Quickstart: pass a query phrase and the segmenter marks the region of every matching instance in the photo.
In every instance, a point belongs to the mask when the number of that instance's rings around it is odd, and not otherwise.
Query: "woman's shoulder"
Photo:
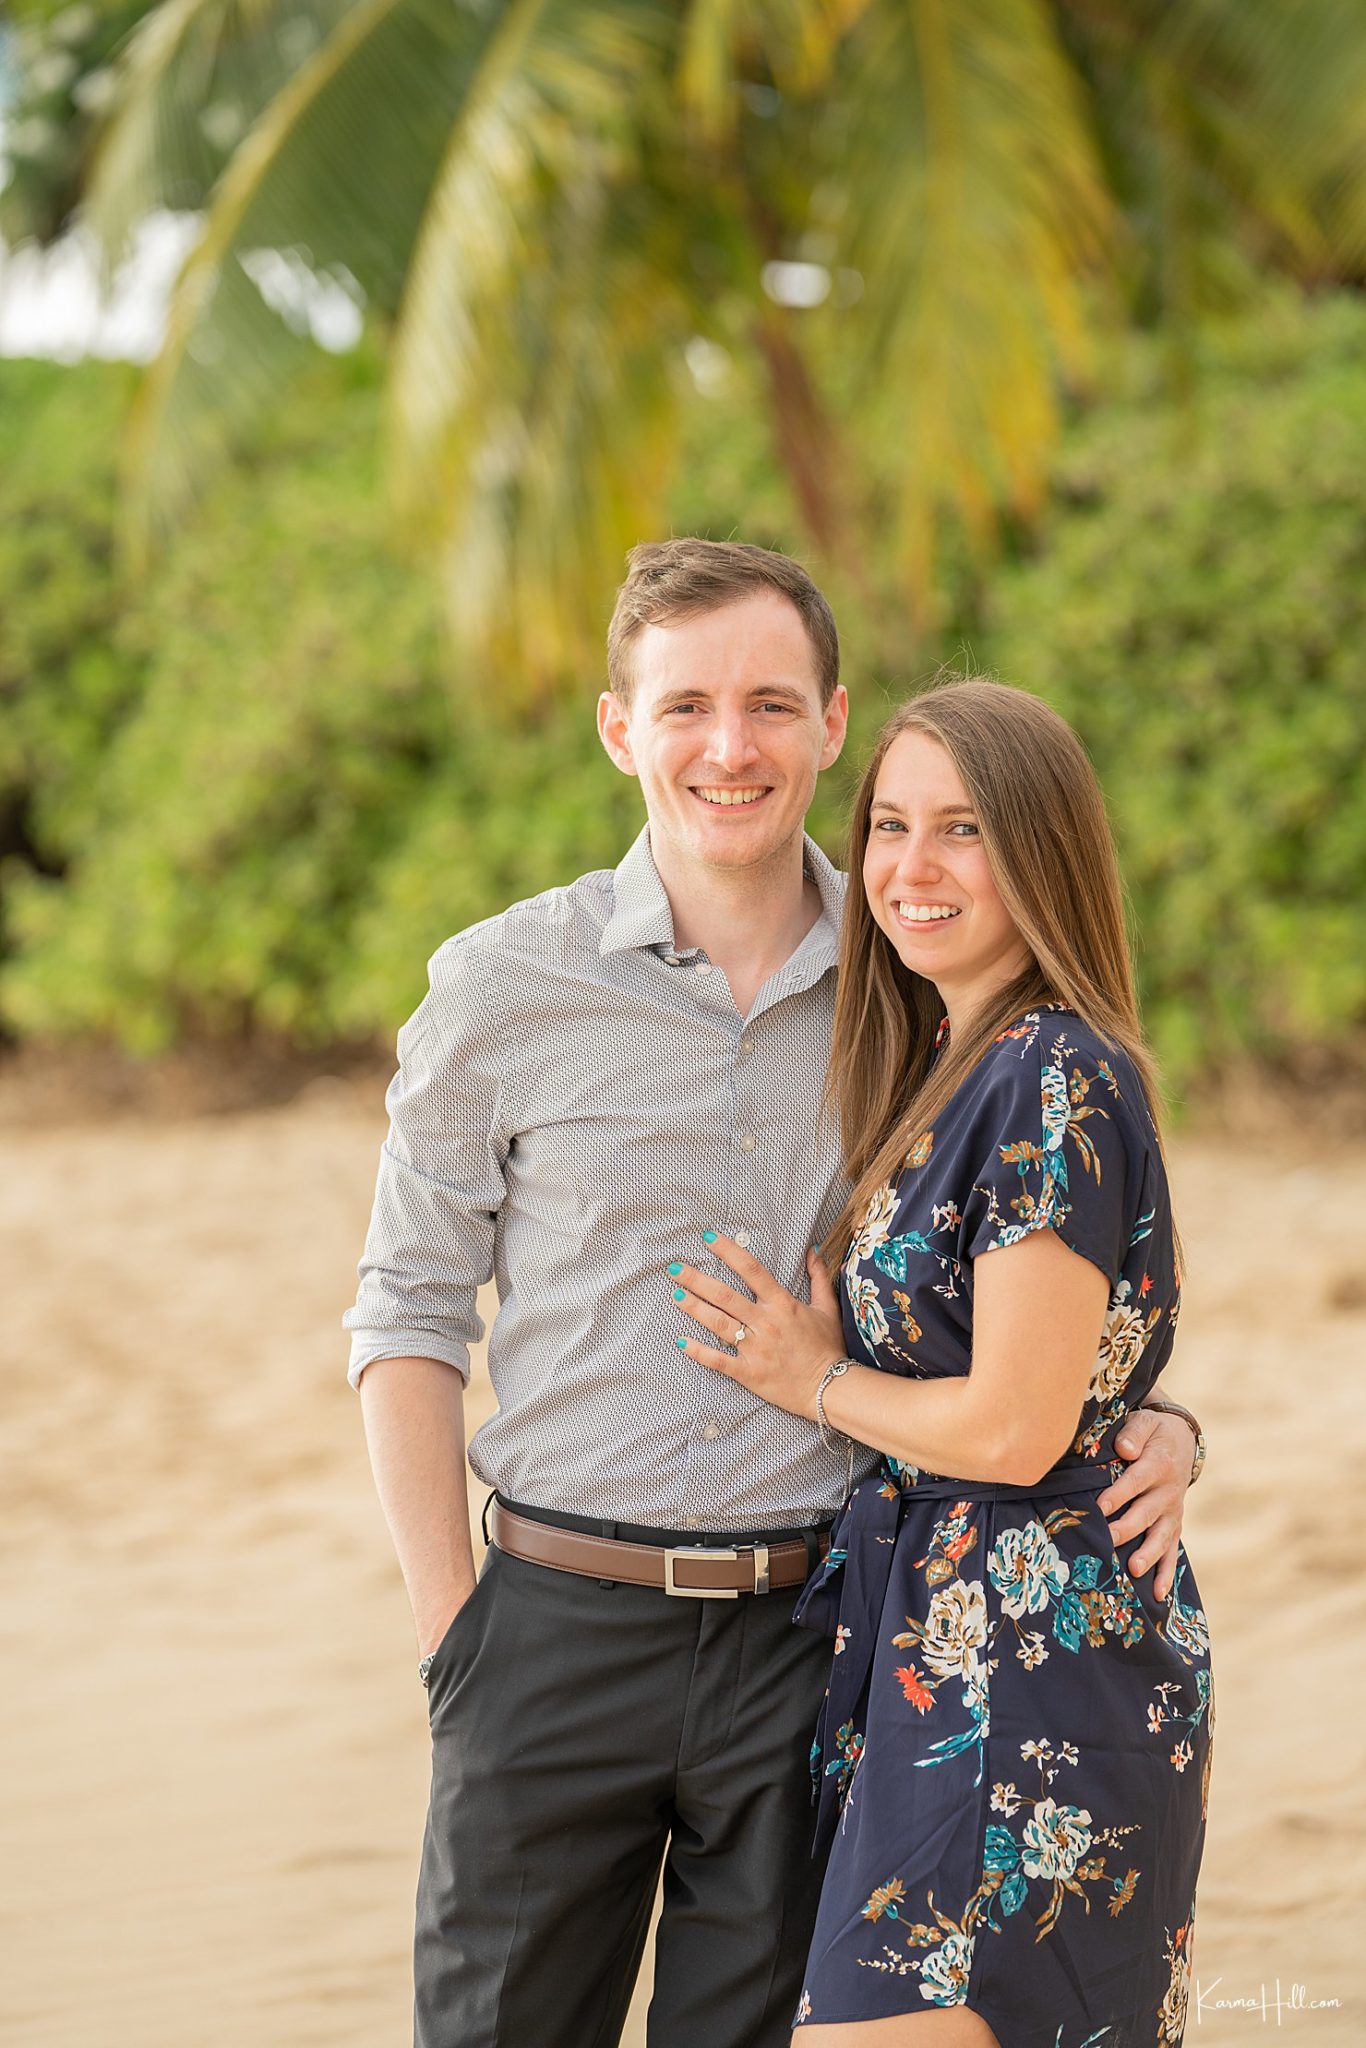
[[[1042,1065],[1058,1064],[1071,1057],[1097,1069],[1107,1063],[1117,1072],[1122,1068],[1126,1076],[1135,1070],[1123,1049],[1111,1043],[1066,1003],[1054,1002],[1037,1004],[1021,1014],[999,1032],[986,1049],[972,1072],[985,1077],[1016,1070],[1035,1071]]]
[[[1021,1014],[990,1043],[967,1080],[982,1106],[1030,1098],[1047,1100],[1054,1091],[1064,1095],[1095,1090],[1095,1099],[1120,1108],[1145,1134],[1152,1125],[1141,1077],[1126,1050],[1108,1040],[1066,1003],[1040,1004]]]

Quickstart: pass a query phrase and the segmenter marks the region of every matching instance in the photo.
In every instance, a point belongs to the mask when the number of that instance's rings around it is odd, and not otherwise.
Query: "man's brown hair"
[[[607,639],[609,688],[627,706],[635,683],[630,660],[631,645],[645,626],[671,624],[712,611],[771,588],[789,600],[801,617],[812,647],[822,707],[827,707],[839,682],[839,643],[834,617],[825,598],[804,570],[790,557],[749,544],[682,537],[663,542],[638,544],[627,554],[628,575],[618,591]]]

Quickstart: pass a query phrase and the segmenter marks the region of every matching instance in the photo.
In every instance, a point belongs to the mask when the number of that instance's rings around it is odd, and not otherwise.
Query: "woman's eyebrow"
[[[944,817],[962,815],[975,815],[975,807],[967,804],[953,804],[940,807],[932,814],[938,817]],[[887,811],[904,816],[900,806],[888,799],[875,799],[870,807],[871,811]]]

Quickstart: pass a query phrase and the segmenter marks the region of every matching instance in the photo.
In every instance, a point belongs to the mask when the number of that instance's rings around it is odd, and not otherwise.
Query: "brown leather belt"
[[[536,1521],[517,1515],[495,1498],[490,1506],[490,1539],[500,1550],[526,1561],[596,1579],[657,1588],[672,1596],[735,1599],[742,1593],[761,1593],[803,1585],[810,1573],[808,1546],[801,1538],[765,1545],[666,1547],[609,1538]],[[821,1560],[828,1550],[828,1535],[823,1531],[817,1542]]]

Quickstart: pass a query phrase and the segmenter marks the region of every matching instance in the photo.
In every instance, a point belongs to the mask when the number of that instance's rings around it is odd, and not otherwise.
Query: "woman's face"
[[[935,983],[953,1020],[1015,976],[1032,957],[996,889],[969,797],[947,749],[925,733],[903,733],[889,746],[877,773],[863,866],[863,882],[873,916],[907,967]]]

